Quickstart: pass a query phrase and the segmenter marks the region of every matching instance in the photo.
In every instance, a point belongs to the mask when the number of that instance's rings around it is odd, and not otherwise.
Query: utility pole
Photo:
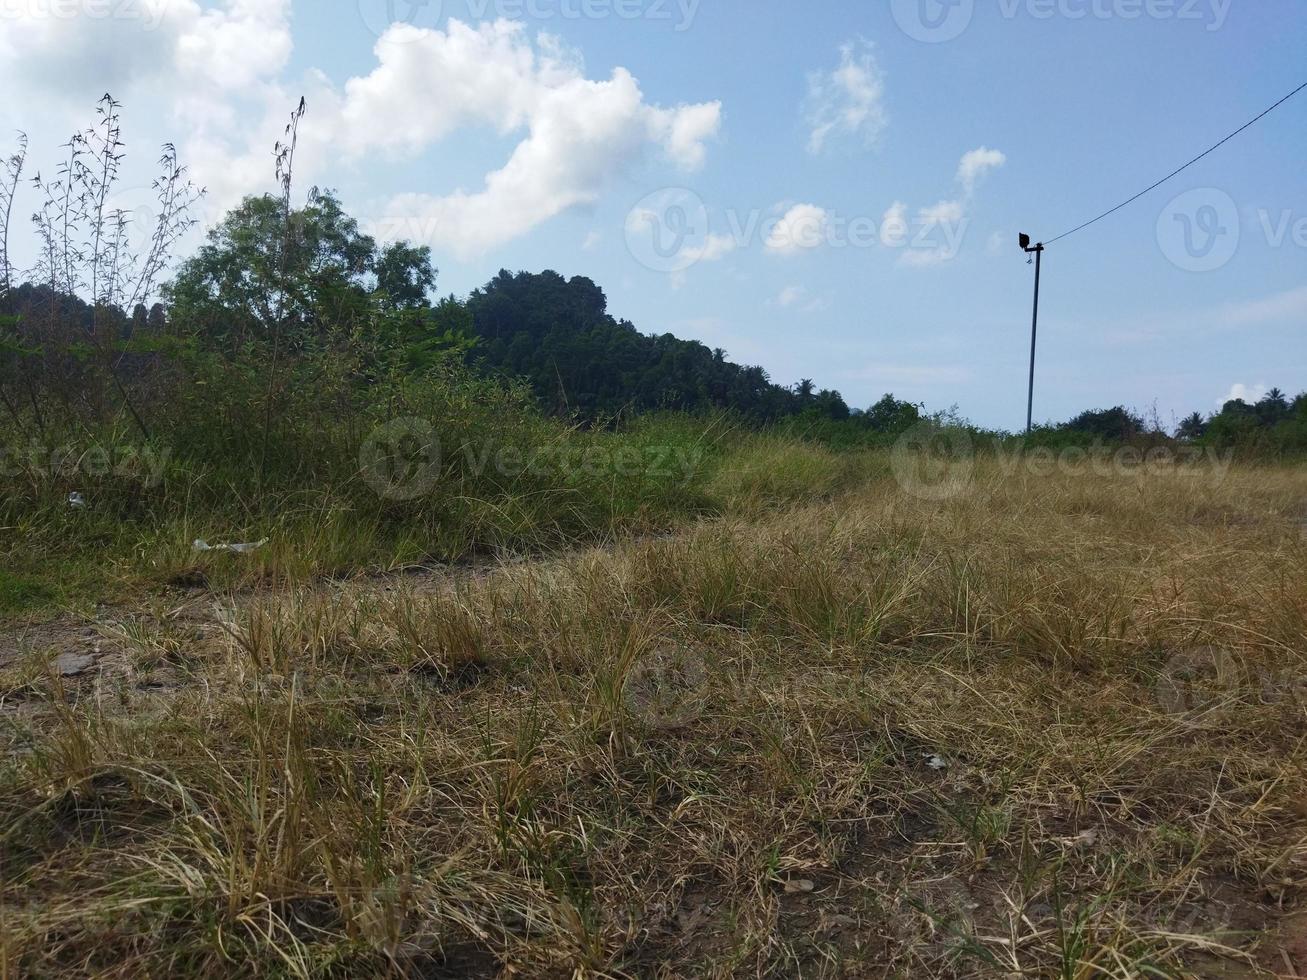
[[[1031,436],[1033,429],[1033,400],[1036,356],[1042,256],[1045,247],[1041,242],[1032,246],[1030,236],[1022,233],[1018,241],[1024,252],[1034,254],[1035,272],[1034,305],[1032,328],[1027,424],[1026,435]]]

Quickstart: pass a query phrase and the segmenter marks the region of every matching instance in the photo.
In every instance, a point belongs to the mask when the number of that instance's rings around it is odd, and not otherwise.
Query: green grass
[[[665,533],[703,518],[762,513],[788,503],[829,497],[886,468],[880,453],[835,451],[790,435],[758,430],[731,416],[659,415],[641,418],[616,429],[576,426],[541,415],[529,398],[451,365],[405,390],[395,404],[357,392],[317,388],[297,393],[263,447],[259,414],[234,396],[174,404],[148,444],[121,423],[49,437],[60,459],[131,461],[109,467],[45,465],[57,455],[43,450],[16,454],[25,466],[0,491],[0,558],[29,588],[10,587],[0,615],[110,602],[175,586],[222,588],[310,581],[507,554],[540,555],[627,537]],[[239,556],[194,550],[196,538],[211,544],[268,541],[257,553]],[[318,402],[336,399],[345,405],[336,417],[321,411]],[[83,495],[85,508],[68,505],[72,492]]]
[[[0,569],[0,615],[9,615],[29,613],[50,608],[55,604],[58,594],[53,585],[37,578],[25,577],[4,569]]]

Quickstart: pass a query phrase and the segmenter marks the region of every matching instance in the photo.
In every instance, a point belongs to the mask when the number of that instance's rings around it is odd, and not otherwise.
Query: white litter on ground
[[[247,554],[253,552],[266,545],[270,539],[265,538],[257,542],[247,543],[210,545],[202,539],[196,539],[192,548],[197,552],[225,552],[239,554]]]

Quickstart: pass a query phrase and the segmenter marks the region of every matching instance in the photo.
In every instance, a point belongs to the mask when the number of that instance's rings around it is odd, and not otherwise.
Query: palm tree
[[[1203,416],[1196,412],[1181,421],[1177,430],[1177,435],[1179,439],[1192,442],[1202,437],[1207,428],[1207,424]]]

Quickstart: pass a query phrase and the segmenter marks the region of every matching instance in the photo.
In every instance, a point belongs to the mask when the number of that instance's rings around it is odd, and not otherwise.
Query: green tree
[[[1111,409],[1086,411],[1059,427],[1060,431],[1090,436],[1110,442],[1124,442],[1141,435],[1146,429],[1146,422],[1139,416],[1120,405]]]
[[[374,239],[360,231],[357,222],[346,214],[332,191],[313,192],[304,208],[291,211],[288,222],[277,197],[249,197],[209,232],[205,246],[181,267],[167,291],[173,323],[236,347],[269,336],[277,327],[302,344],[333,330],[358,331],[375,327],[378,315],[421,308],[436,280],[428,249],[399,243],[379,251]]]
[[[892,394],[886,394],[883,398],[869,409],[862,417],[866,425],[874,431],[882,433],[895,433],[905,430],[920,421],[921,413],[918,406],[895,398]]]
[[[1262,400],[1257,403],[1255,410],[1263,426],[1273,427],[1288,419],[1291,413],[1289,402],[1282,391],[1277,387],[1271,389]]]
[[[430,248],[426,246],[414,246],[406,242],[398,242],[386,246],[375,259],[374,267],[378,297],[387,308],[402,310],[418,309],[427,306],[429,295],[435,287],[437,273],[431,262]]]
[[[1191,442],[1201,439],[1207,430],[1207,424],[1201,413],[1195,412],[1181,421],[1177,430],[1177,438]]]
[[[1204,440],[1221,448],[1236,447],[1250,447],[1259,442],[1258,435],[1262,426],[1255,408],[1242,400],[1237,399],[1226,402],[1221,411],[1210,420]]]

